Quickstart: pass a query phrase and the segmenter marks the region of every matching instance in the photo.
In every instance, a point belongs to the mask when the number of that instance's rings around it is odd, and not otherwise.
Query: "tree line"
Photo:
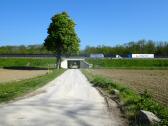
[[[106,56],[110,56],[118,54],[120,55],[137,54],[155,54],[157,56],[163,57],[167,57],[168,55],[168,42],[164,41],[156,42],[158,41],[148,40],[138,40],[140,41],[135,41],[129,42],[125,44],[119,45],[113,46],[115,47],[101,45],[96,47],[88,46],[82,51],[80,52],[83,54],[87,54],[87,55],[91,54],[102,53]]]
[[[126,55],[134,53],[138,53],[142,54],[149,53],[153,53],[157,56],[166,57],[168,57],[168,42],[158,42],[150,40],[141,40],[137,41],[133,41],[122,45],[117,45],[113,47],[111,46],[107,46],[103,45],[95,47],[90,46],[86,46],[86,48],[85,49],[80,51],[80,55],[87,55],[98,53],[102,53],[106,56],[110,56],[118,54],[121,55]],[[0,54],[52,54],[52,52],[48,51],[47,50],[43,45],[30,45],[26,46],[22,45],[20,46],[1,46],[0,49]]]
[[[30,45],[24,46],[26,45],[22,45],[18,46],[1,46],[0,49],[0,54],[49,54],[52,52],[47,51],[44,47],[43,45]]]

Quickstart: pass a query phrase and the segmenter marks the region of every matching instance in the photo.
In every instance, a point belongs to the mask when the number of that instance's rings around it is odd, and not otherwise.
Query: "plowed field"
[[[165,104],[168,105],[168,70],[124,70],[126,69],[122,70],[116,69],[118,70],[112,69],[95,69],[90,71],[94,74],[96,74],[109,77],[113,80],[120,83],[127,85],[129,88],[133,89],[138,92],[142,92],[146,89],[151,94],[153,98],[160,102]]]
[[[14,70],[0,69],[0,83],[5,83],[7,82],[21,80],[26,79],[38,76],[43,75],[47,73],[47,70]]]

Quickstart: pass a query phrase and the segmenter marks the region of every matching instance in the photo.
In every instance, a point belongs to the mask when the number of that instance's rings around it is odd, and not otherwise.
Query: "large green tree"
[[[74,22],[69,16],[66,12],[62,12],[62,13],[57,14],[52,17],[51,19],[52,21],[49,26],[48,31],[48,35],[46,39],[45,38],[44,46],[45,46],[47,50],[52,51],[56,54],[57,60],[57,68],[60,68],[61,58],[62,55],[69,56],[73,54],[75,54],[79,52],[79,45],[80,41],[75,31],[75,24]]]

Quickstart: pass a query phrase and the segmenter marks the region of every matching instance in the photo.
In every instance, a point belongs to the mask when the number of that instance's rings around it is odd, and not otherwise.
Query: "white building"
[[[154,54],[131,54],[131,57],[129,58],[154,58]]]

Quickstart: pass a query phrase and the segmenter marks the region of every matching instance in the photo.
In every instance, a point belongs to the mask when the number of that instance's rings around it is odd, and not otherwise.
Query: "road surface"
[[[67,70],[60,76],[41,89],[41,93],[35,95],[31,97],[29,97],[16,101],[12,103],[1,105],[0,110],[0,126],[122,126],[123,124],[121,120],[115,115],[109,113],[104,99],[94,87],[92,87],[83,74],[78,70]]]

